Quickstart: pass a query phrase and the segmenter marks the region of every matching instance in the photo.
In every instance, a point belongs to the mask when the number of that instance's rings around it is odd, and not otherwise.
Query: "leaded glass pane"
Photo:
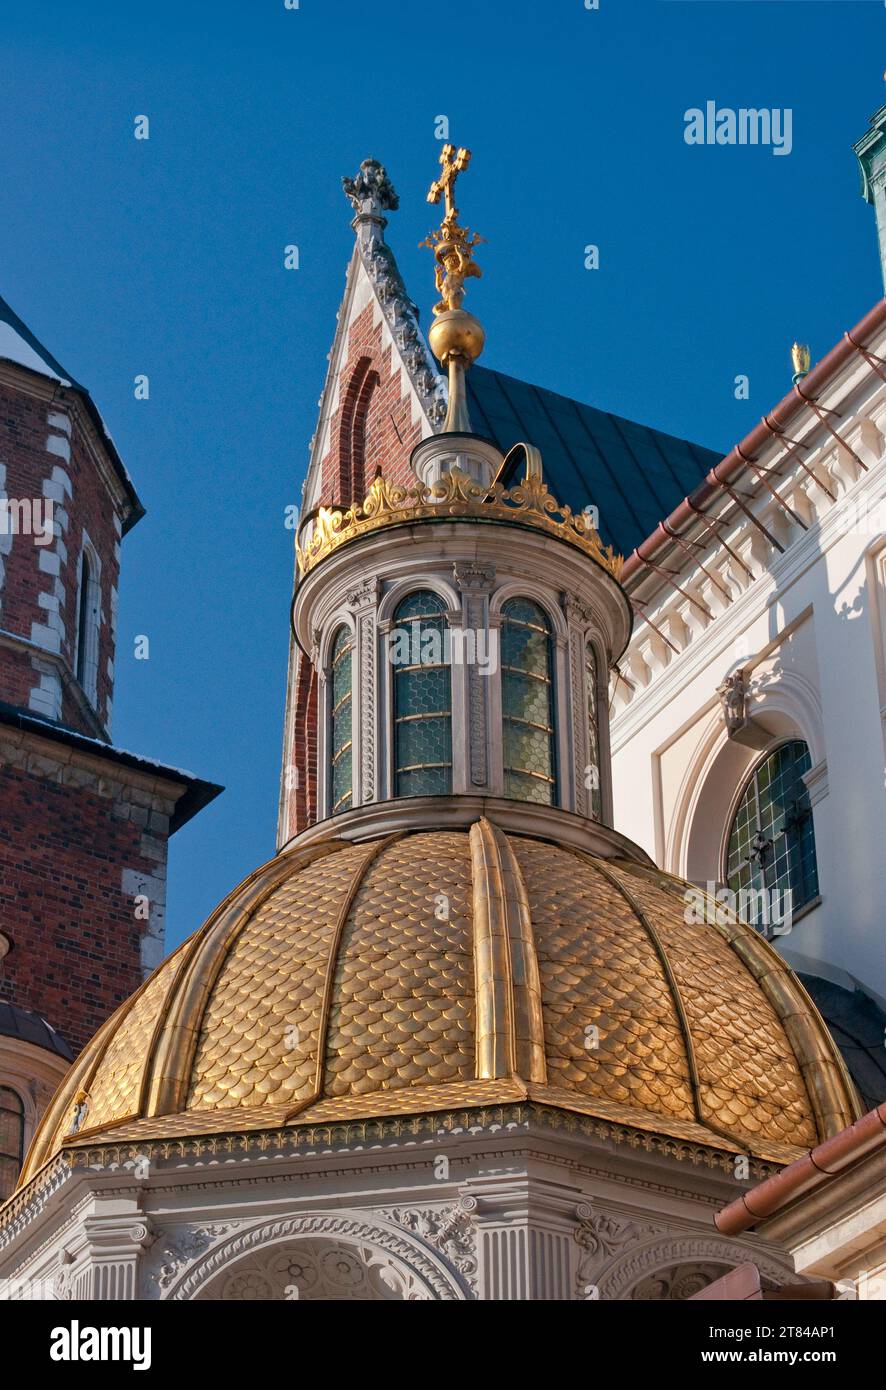
[[[552,653],[550,624],[543,610],[529,599],[511,599],[503,606],[501,640],[504,787],[506,797],[552,805],[555,797]]]
[[[388,649],[393,663],[395,783],[395,796],[446,795],[452,790],[451,682],[446,641],[448,631],[443,600],[429,591],[417,591],[400,602],[394,616],[394,631],[390,634]]]
[[[352,643],[349,629],[340,627],[333,642],[330,686],[331,690],[331,797],[333,814],[350,808],[352,801]]]
[[[585,770],[585,778],[588,791],[591,817],[599,822],[602,818],[602,795],[599,738],[599,705],[598,668],[595,650],[591,641],[587,641],[585,651],[585,670],[587,709],[587,740],[588,764]]]
[[[726,869],[728,885],[734,890],[791,891],[791,910],[795,911],[819,894],[811,801],[803,776],[812,763],[805,742],[794,740],[779,747],[758,766],[745,790],[733,821],[728,844]]]

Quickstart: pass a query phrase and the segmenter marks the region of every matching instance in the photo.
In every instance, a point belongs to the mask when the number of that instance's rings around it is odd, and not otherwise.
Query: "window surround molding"
[[[754,753],[748,766],[732,797],[723,830],[718,861],[718,879],[725,885],[728,881],[729,845],[736,816],[746,793],[758,771],[779,749],[791,743],[802,742],[812,756],[809,742],[799,733],[789,732],[774,737],[765,749]],[[823,898],[819,881],[818,891],[797,908],[791,919],[795,922],[822,903]],[[812,777],[814,781],[823,775],[826,787],[827,773],[826,763],[811,765],[805,774],[801,774],[801,779],[809,791],[808,779]],[[810,793],[810,804],[813,820],[813,837],[815,829],[814,809],[821,795],[814,799]],[[815,855],[816,879],[820,878],[817,855]]]
[[[13,1090],[24,1105],[24,1149],[25,1155],[32,1141],[44,1109],[72,1064],[69,1060],[56,1053],[14,1037],[0,1037],[0,1085]]]
[[[428,619],[420,620],[414,617],[398,618],[398,608],[416,595],[427,595],[441,604],[440,609],[430,621],[441,624],[444,636],[460,623],[461,608],[451,606],[450,595],[431,584],[420,583],[413,585],[399,595],[396,605],[388,609],[392,616],[380,625],[380,660],[384,666],[387,714],[384,726],[388,745],[387,778],[388,799],[401,798],[397,790],[398,738],[396,725],[397,711],[397,674],[390,658],[391,635],[400,629],[401,620],[409,628],[413,622],[426,623]],[[440,794],[449,795],[455,785],[455,763],[458,756],[460,767],[464,762],[464,751],[461,738],[457,755],[454,716],[455,697],[453,690],[455,663],[443,661],[442,665],[448,674],[450,762],[449,769],[450,790]]]
[[[322,668],[324,683],[324,716],[325,735],[328,742],[327,755],[320,766],[326,773],[326,797],[332,814],[335,808],[333,757],[336,751],[334,736],[334,691],[335,683],[333,673],[338,638],[344,633],[348,646],[349,664],[349,689],[351,732],[351,773],[350,800],[353,805],[354,781],[354,753],[355,696],[354,683],[355,631],[353,623],[343,619],[336,627],[330,630],[326,645],[326,661]]]
[[[500,629],[503,619],[503,607],[512,599],[524,598],[538,604],[548,618],[551,625],[552,670],[553,686],[555,805],[568,809],[575,808],[575,760],[580,734],[577,726],[569,672],[569,628],[557,593],[553,595],[544,585],[521,577],[503,582],[496,587],[490,598],[490,625]],[[504,796],[504,774],[502,752],[502,687],[499,652],[498,669],[493,679],[493,695],[490,724],[494,749],[493,760],[493,795]]]
[[[22,1088],[0,1074],[0,1108],[3,1103],[2,1097],[4,1092],[15,1098],[18,1102],[19,1138],[19,1151],[17,1155],[3,1152],[3,1159],[17,1159],[19,1173],[28,1147],[29,1139],[29,1127],[32,1134],[34,1129],[28,1125],[28,1098]],[[11,1109],[6,1113],[15,1114]],[[35,1108],[32,1101],[31,1109]]]
[[[586,771],[591,766],[588,711],[593,697],[597,733],[599,786],[602,819],[610,825],[612,820],[612,782],[610,769],[608,720],[605,716],[609,688],[607,663],[597,634],[593,628],[584,628],[581,638],[581,686],[583,699],[579,707],[586,715],[583,721],[584,741],[584,764],[577,772],[576,798],[583,814],[590,815],[591,797],[583,782]],[[592,649],[596,674],[596,688],[592,693],[588,688],[587,647]]]
[[[459,593],[446,577],[431,572],[393,581],[383,594],[379,603],[376,623],[378,635],[378,674],[376,702],[379,716],[379,741],[381,757],[378,767],[381,800],[395,800],[395,741],[393,735],[394,697],[394,674],[389,655],[389,639],[396,626],[395,613],[400,603],[417,591],[430,591],[444,603],[443,619],[452,627],[461,625],[462,607]],[[452,760],[452,786],[455,791],[463,784],[467,727],[463,702],[457,697],[455,671],[450,670]],[[361,690],[361,705],[369,696],[369,692]]]
[[[345,608],[334,611],[318,638],[313,663],[317,674],[317,761],[318,773],[317,784],[318,812],[321,819],[332,815],[331,764],[331,697],[332,691],[331,668],[333,647],[337,635],[343,627],[349,632],[352,649],[352,804],[356,804],[358,754],[357,735],[356,703],[354,699],[354,677],[356,666],[356,626],[353,615]]]
[[[510,624],[519,629],[534,628],[533,620],[536,615],[547,626],[544,635],[544,654],[548,729],[546,733],[550,802],[545,804],[562,805],[563,765],[560,746],[562,722],[560,715],[560,693],[557,676],[557,641],[554,626],[546,605],[525,594],[513,594],[500,602],[499,613],[502,638],[499,643],[499,666],[497,681],[502,699],[502,773],[506,785],[509,774],[523,780],[530,775],[523,766],[507,766],[504,761],[506,732],[505,724],[514,720],[523,724],[523,735],[534,727],[527,722],[524,710],[520,716],[511,715],[506,722],[504,714],[505,676],[501,658],[501,642]],[[529,607],[531,617],[518,616],[507,611],[512,605]],[[519,667],[518,671],[527,671],[529,667]],[[532,674],[537,678],[541,674],[537,671]]]
[[[665,837],[663,861],[668,872],[689,881],[707,881],[713,866],[720,875],[723,871],[730,829],[750,773],[781,744],[796,739],[807,743],[812,765],[804,776],[814,811],[828,792],[827,763],[824,752],[824,729],[820,702],[810,682],[796,671],[782,671],[777,681],[753,692],[753,718],[766,737],[765,745],[755,750],[728,737],[718,698],[710,705],[693,754],[685,766]],[[712,828],[717,827],[715,844]]]

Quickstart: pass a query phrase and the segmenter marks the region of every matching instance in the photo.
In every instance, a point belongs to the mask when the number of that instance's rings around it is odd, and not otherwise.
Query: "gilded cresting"
[[[349,508],[319,507],[309,538],[297,548],[298,568],[303,575],[340,546],[381,529],[426,520],[463,519],[504,522],[510,525],[528,526],[577,547],[619,579],[624,559],[603,544],[588,517],[558,503],[540,476],[528,476],[510,489],[495,481],[487,487],[459,468],[453,468],[434,484],[406,487],[388,482],[382,475],[375,478],[364,501]]]

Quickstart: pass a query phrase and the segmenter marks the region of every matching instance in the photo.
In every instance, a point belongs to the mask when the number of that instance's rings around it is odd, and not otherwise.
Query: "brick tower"
[[[446,412],[446,388],[421,332],[417,307],[410,299],[391,248],[385,241],[386,212],[398,209],[399,199],[383,165],[367,158],[354,178],[345,178],[342,185],[355,214],[351,223],[355,238],[326,379],[302,499],[302,523],[307,523],[320,507],[362,501],[377,469],[384,463],[393,481],[404,485],[417,482],[407,462],[411,448],[440,427]],[[317,818],[317,678],[315,665],[292,643],[290,656],[277,843],[282,844]]]
[[[0,298],[0,1198],[9,1190],[37,1119],[70,1059],[163,956],[167,838],[221,790],[180,771],[115,748],[110,740],[121,539],[145,512],[93,401]]]

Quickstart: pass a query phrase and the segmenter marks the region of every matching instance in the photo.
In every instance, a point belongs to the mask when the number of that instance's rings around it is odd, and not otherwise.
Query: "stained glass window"
[[[331,714],[330,725],[331,747],[331,809],[333,814],[350,808],[352,804],[352,638],[348,628],[343,626],[338,629],[333,642],[331,664]]]
[[[17,1181],[24,1157],[24,1111],[23,1102],[17,1092],[7,1087],[0,1087],[0,1202],[9,1196],[13,1191]]]
[[[452,789],[451,683],[445,603],[438,595],[428,591],[417,591],[401,601],[395,612],[393,630],[389,635],[389,653],[393,668],[395,796],[448,794]]]
[[[599,675],[597,658],[593,643],[588,638],[585,649],[585,672],[587,711],[587,751],[588,761],[584,773],[591,819],[602,821],[602,774],[600,758],[599,707]]]
[[[507,600],[502,609],[501,655],[502,687],[504,787],[506,797],[554,805],[556,792],[553,703],[553,654],[550,622],[541,607],[526,598]]]
[[[728,885],[732,890],[790,890],[792,913],[819,894],[812,809],[809,793],[802,777],[812,764],[806,742],[796,740],[783,744],[758,765],[746,787],[731,827],[728,845],[726,870]]]

